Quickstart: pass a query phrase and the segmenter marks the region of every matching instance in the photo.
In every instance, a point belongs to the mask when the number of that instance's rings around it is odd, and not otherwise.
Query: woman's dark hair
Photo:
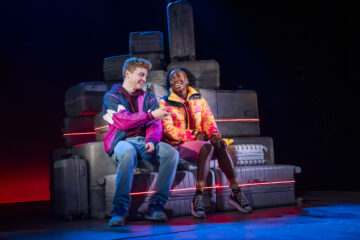
[[[183,71],[186,75],[189,81],[189,86],[194,87],[196,86],[196,79],[194,75],[188,70],[185,68],[177,68],[172,70],[167,73],[166,82],[166,88],[169,89],[170,89],[170,78],[171,74],[175,72],[176,71]]]

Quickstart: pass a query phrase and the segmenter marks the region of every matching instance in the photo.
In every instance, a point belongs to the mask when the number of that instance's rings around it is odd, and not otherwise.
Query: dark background
[[[244,2],[213,0],[193,0],[197,60],[217,59],[221,67],[221,89],[254,89],[258,92],[262,135],[274,137],[276,163],[287,163],[301,166],[303,171],[297,178],[297,190],[360,190],[357,167],[359,143],[358,98],[358,88],[354,85],[360,74],[356,62],[358,40],[354,6],[342,2],[319,4],[300,1],[287,5],[270,3],[262,4]],[[164,34],[164,44],[167,49],[166,1],[155,0],[133,1],[99,1],[95,0],[79,1],[40,1],[6,1],[1,3],[0,26],[1,131],[0,168],[0,203],[49,200],[48,159],[52,150],[63,146],[62,130],[64,116],[64,94],[66,89],[80,82],[102,80],[102,64],[105,57],[128,53],[128,36],[131,31],[161,30]]]

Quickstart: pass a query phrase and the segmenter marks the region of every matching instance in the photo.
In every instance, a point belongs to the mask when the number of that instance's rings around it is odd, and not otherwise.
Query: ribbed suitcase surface
[[[68,117],[78,117],[82,115],[95,115],[102,110],[102,106],[103,102],[102,102],[104,94],[108,91],[108,86],[105,82],[95,81],[93,82],[83,82],[67,89],[65,95],[65,110]]]
[[[258,165],[260,165],[268,164],[270,160],[265,160],[264,156],[264,152],[267,152],[268,150],[264,145],[258,144],[239,144],[233,145],[233,144],[228,146],[228,150],[231,157],[234,163],[234,166]]]
[[[220,68],[218,62],[215,60],[201,60],[197,61],[189,61],[177,62],[173,62],[168,65],[167,70],[170,71],[177,68],[185,68],[188,70],[195,76],[196,80],[196,88],[204,88],[215,89],[219,88],[220,84]]]
[[[169,37],[169,50],[171,62],[178,61],[190,61],[195,60],[195,44],[194,29],[193,10],[190,2],[178,1],[169,4],[167,8],[168,29]]]
[[[168,201],[164,206],[168,216],[176,216],[191,215],[191,210],[190,205],[195,192],[195,183],[196,177],[194,173],[190,171],[177,171],[172,187]],[[153,173],[147,173],[135,174],[131,191],[131,198],[130,219],[139,219],[146,213],[148,206],[149,200],[155,189],[158,177],[157,173],[151,172]],[[106,212],[108,216],[111,216],[112,206],[112,200],[114,196],[116,175],[105,176]],[[205,210],[208,212],[214,211],[216,207],[215,198],[215,192],[214,188],[205,189]],[[210,170],[205,186],[208,187],[214,186],[215,180],[214,173]]]
[[[270,137],[237,137],[232,139],[235,141],[229,146],[233,145],[242,144],[252,144],[261,145],[265,147],[266,147],[267,151],[264,151],[264,159],[269,161],[268,163],[270,164],[274,164],[274,154],[273,139]]]
[[[60,160],[56,161],[54,165],[54,211],[57,216],[61,216],[69,220],[75,217],[87,218],[89,213],[88,196],[88,185],[87,164],[85,160],[74,155],[72,158]]]
[[[243,190],[245,195],[253,208],[258,208],[294,204],[296,203],[295,194],[294,172],[296,167],[291,165],[262,165],[258,166],[241,166],[236,168],[237,179]],[[231,192],[230,188],[226,187],[216,188],[216,196],[217,210],[221,211],[225,211],[236,210],[227,203]],[[214,169],[217,186],[227,186],[228,184],[227,179],[220,169]]]
[[[81,145],[72,147],[72,153],[81,157],[82,158],[87,160],[89,167],[89,190],[90,214],[91,218],[98,218],[100,219],[105,217],[105,187],[99,184],[98,180],[107,175],[115,174],[117,168],[115,163],[107,154],[104,149],[104,142],[92,142]]]
[[[163,52],[164,51],[163,44],[163,36],[162,32],[158,31],[148,31],[146,32],[131,32],[129,41],[130,53],[134,54],[135,53],[159,52]]]

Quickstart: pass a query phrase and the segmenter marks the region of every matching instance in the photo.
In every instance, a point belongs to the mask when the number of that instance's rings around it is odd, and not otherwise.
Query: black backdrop
[[[344,3],[308,4],[303,1],[289,5],[243,3],[215,0],[193,0],[197,60],[217,59],[221,67],[221,89],[253,89],[258,92],[262,135],[274,137],[276,162],[302,166],[303,172],[297,179],[297,188],[305,190],[360,190],[360,182],[357,177],[359,121],[356,115],[358,110],[357,91],[354,80],[359,79],[355,61],[357,50],[355,7]],[[49,1],[39,0],[35,1],[7,1],[1,3],[0,25],[1,29],[0,45],[1,113],[0,203],[43,200],[49,199],[48,186],[48,157],[52,149],[63,146],[62,132],[64,113],[64,94],[66,89],[80,82],[102,80],[102,63],[104,57],[128,53],[128,35],[133,31],[161,30],[164,34],[164,43],[167,48],[166,1],[155,0],[133,1]]]

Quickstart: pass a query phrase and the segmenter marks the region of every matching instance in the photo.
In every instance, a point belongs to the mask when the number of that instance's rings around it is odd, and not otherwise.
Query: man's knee
[[[132,145],[122,144],[117,146],[116,146],[114,154],[116,155],[116,159],[118,163],[131,163],[136,161],[137,154],[135,149]]]
[[[157,145],[158,150],[157,153],[160,157],[168,158],[169,159],[173,161],[178,161],[179,159],[179,153],[175,148],[168,144],[163,142],[159,142]]]

